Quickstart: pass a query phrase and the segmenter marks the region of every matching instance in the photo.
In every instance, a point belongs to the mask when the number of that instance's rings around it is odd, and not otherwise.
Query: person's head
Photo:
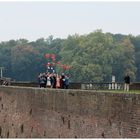
[[[66,74],[62,73],[61,76],[64,76]]]

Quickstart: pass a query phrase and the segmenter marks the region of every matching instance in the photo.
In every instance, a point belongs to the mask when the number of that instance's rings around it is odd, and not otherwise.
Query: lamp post
[[[3,76],[3,73],[4,67],[0,67],[0,78],[4,77]]]

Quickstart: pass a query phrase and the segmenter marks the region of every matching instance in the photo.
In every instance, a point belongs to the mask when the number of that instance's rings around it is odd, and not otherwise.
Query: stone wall
[[[102,92],[83,90],[68,90],[46,89],[23,87],[0,87],[0,137],[3,138],[140,138],[140,94],[119,94],[112,93]]]

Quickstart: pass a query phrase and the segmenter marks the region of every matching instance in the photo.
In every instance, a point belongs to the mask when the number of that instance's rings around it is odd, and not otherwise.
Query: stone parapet
[[[3,138],[140,138],[140,94],[115,93],[99,92],[92,90],[75,90],[67,89],[69,90],[59,89],[48,89],[29,87],[20,87],[10,86],[8,87],[4,86],[0,86],[0,137]]]

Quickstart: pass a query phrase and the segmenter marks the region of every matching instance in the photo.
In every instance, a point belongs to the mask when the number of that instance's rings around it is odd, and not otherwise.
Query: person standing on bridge
[[[65,88],[68,89],[69,87],[69,76],[67,74],[65,77]]]
[[[125,83],[124,86],[124,90],[129,91],[130,79],[129,75],[127,73],[126,76],[124,78]]]
[[[47,80],[44,72],[42,75],[41,73],[38,77],[40,88],[42,87],[46,88],[46,84]]]
[[[56,88],[60,88],[61,87],[60,84],[60,77],[57,73],[56,78]]]
[[[64,73],[62,73],[61,78],[61,88],[64,89],[66,88],[66,82]]]

